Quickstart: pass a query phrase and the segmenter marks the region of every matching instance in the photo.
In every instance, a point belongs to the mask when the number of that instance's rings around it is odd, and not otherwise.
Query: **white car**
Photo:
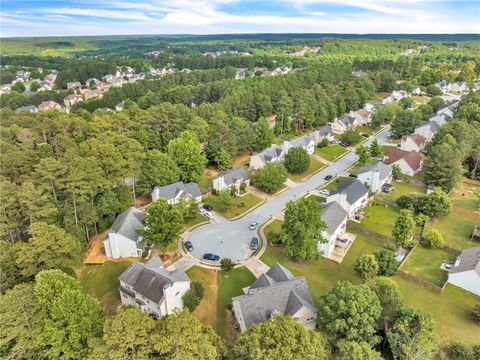
[[[320,194],[328,196],[330,193],[330,191],[328,190],[322,189],[324,190],[320,190],[319,192]]]
[[[211,212],[206,211],[203,215],[207,217],[208,219],[212,219],[214,218],[214,214]]]

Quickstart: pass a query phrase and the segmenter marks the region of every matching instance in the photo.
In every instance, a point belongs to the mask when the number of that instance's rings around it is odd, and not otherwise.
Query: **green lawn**
[[[423,104],[429,101],[429,98],[427,97],[416,95],[412,95],[411,97],[414,101],[418,103]]]
[[[470,317],[470,313],[476,303],[480,302],[480,297],[464,290],[449,284],[441,295],[437,293],[417,285],[407,280],[395,276],[394,279],[400,287],[400,292],[405,303],[410,307],[419,308],[432,315],[437,332],[443,337],[472,344],[478,343],[478,337],[479,327]]]
[[[251,285],[255,281],[255,277],[246,267],[239,267],[241,268],[236,268],[230,271],[230,272],[227,278],[224,272],[218,272],[218,289],[216,306],[217,322],[216,328],[218,333],[228,341],[234,340],[237,333],[233,328],[232,319],[228,318],[229,313],[226,309],[227,304],[231,303],[231,298],[243,294],[243,288]]]
[[[217,176],[218,175],[214,175],[212,171],[208,169],[206,169],[202,175],[202,176],[198,184],[203,195],[209,191],[208,188],[213,186],[212,185],[212,180],[216,178]]]
[[[215,271],[196,266],[189,268],[186,272],[189,278],[193,281],[198,281],[203,284],[205,291],[204,296],[196,309],[194,310],[193,315],[199,320],[215,329],[217,325],[216,319],[217,319],[216,313],[217,291],[218,287],[217,282],[217,274]]]
[[[282,233],[280,232],[282,231],[281,227],[283,223],[283,221],[282,220],[274,219],[270,224],[265,227],[264,232],[266,234],[272,232],[276,234]]]
[[[88,294],[98,299],[109,315],[114,315],[118,310],[121,304],[118,290],[119,284],[118,278],[126,269],[131,263],[131,261],[125,261],[123,262],[108,262],[102,265],[92,265],[83,267],[78,271],[77,276],[81,284],[83,290]]]
[[[425,193],[426,189],[426,186],[420,186],[411,184],[406,182],[395,181],[391,182],[395,189],[392,193],[388,194],[382,192],[379,196],[388,200],[393,201],[394,201],[401,196],[404,195],[412,193]]]
[[[360,224],[364,227],[378,233],[386,236],[391,237],[391,231],[394,223],[399,213],[399,211],[397,207],[385,205],[382,203],[369,206],[364,209],[365,215],[361,220]]]
[[[333,179],[333,181],[332,181],[322,188],[323,189],[332,191],[337,189],[338,183],[338,182],[342,181],[346,182],[345,181],[351,182],[355,179],[351,177],[340,177]]]
[[[444,260],[453,261],[455,260],[455,256],[448,253],[440,249],[431,248],[427,248],[419,244],[415,249],[414,253],[411,255],[402,269],[403,270],[430,282],[435,285],[442,287],[447,279],[448,278],[447,271],[440,269],[440,267]]]
[[[469,184],[463,182],[454,189],[452,194],[453,206],[459,208],[464,209],[470,211],[480,211],[480,187],[475,185]]]
[[[303,179],[310,176],[324,168],[326,165],[322,162],[312,157],[310,157],[310,163],[309,167],[305,172],[298,174],[288,174],[288,177],[292,180],[296,182],[298,182]]]
[[[191,220],[184,223],[184,229],[189,229],[193,226],[200,223],[208,221],[200,212],[198,212],[195,214],[195,218]]]
[[[218,198],[214,194],[206,199],[205,198],[205,202],[212,205],[213,209],[227,219],[231,219],[238,216],[242,214],[256,205],[263,200],[251,193],[248,193],[239,197],[234,197],[231,204],[229,209],[226,211],[218,211],[219,205]]]
[[[367,160],[366,164],[358,164],[360,163],[355,164],[351,169],[348,170],[352,173],[356,173],[362,168],[365,166],[377,163],[378,161],[370,159],[368,160]]]
[[[357,126],[357,128],[362,134],[365,133],[371,135],[376,132],[380,130],[380,127],[375,127],[368,125],[363,125],[361,126]]]
[[[316,147],[315,150],[315,154],[329,161],[333,161],[339,157],[347,152],[347,150],[341,146],[336,144],[335,144],[333,145],[332,145],[320,148]]]
[[[436,219],[433,220],[433,227],[439,231],[444,237],[446,245],[460,250],[471,247],[480,246],[480,241],[470,241],[471,235],[475,226],[480,223],[478,215],[461,212],[454,208],[451,213],[447,216]]]

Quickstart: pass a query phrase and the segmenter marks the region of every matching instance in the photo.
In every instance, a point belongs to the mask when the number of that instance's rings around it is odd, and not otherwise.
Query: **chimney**
[[[371,190],[376,192],[379,188],[380,184],[380,180],[379,177],[380,173],[378,169],[377,169],[373,171],[371,180],[370,187]]]

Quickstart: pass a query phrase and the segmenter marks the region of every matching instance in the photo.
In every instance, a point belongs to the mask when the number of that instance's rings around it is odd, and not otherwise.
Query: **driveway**
[[[214,253],[222,258],[227,257],[238,263],[246,260],[253,254],[249,247],[252,236],[259,237],[257,231],[253,231],[248,228],[251,222],[263,223],[272,217],[279,216],[285,207],[288,201],[295,201],[315,190],[326,183],[324,177],[328,175],[336,176],[355,164],[357,160],[357,156],[354,152],[350,152],[334,163],[328,166],[305,181],[296,185],[260,206],[244,217],[234,221],[221,221],[217,223],[212,223],[201,226],[193,230],[193,231],[185,237],[192,242],[194,249],[190,254],[200,260],[204,253]],[[388,127],[373,137],[363,144],[368,146],[375,137],[381,145],[387,140]]]

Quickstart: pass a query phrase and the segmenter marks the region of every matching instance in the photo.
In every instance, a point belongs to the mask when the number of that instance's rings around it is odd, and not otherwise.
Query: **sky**
[[[0,37],[23,36],[61,36],[102,35],[151,34],[208,34],[231,33],[401,33],[407,34],[420,33],[480,33],[480,0],[291,0],[270,1],[238,0],[143,0],[136,1],[116,0],[1,0],[0,19]]]

